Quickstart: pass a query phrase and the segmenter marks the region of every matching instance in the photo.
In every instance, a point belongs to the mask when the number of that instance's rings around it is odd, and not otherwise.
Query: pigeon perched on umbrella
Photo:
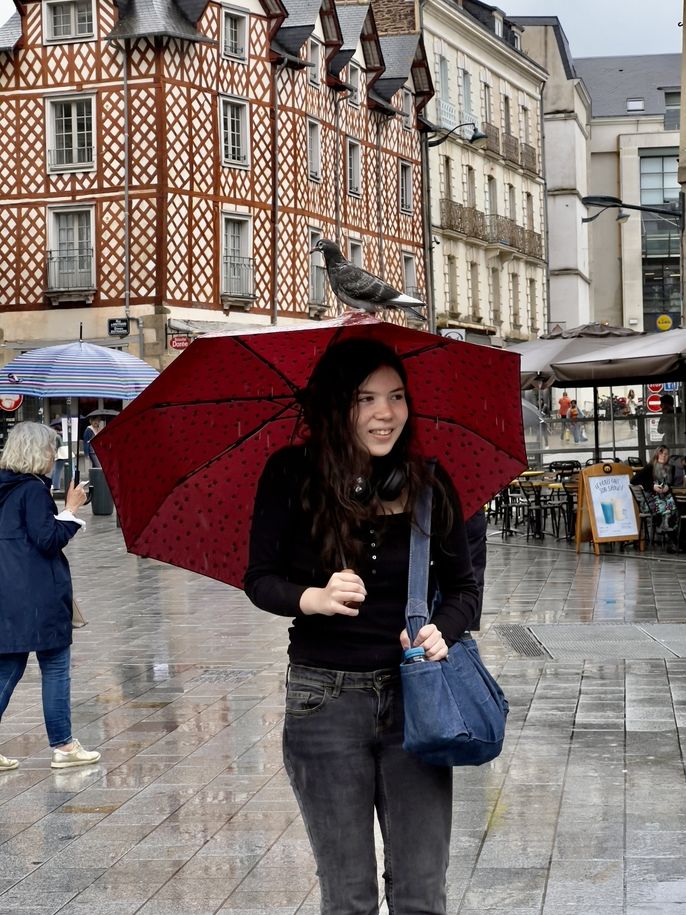
[[[422,321],[426,320],[425,316],[416,309],[425,307],[425,302],[400,292],[378,277],[351,263],[343,256],[337,244],[330,240],[322,239],[313,248],[310,253],[320,252],[324,257],[328,276],[333,293],[340,300],[351,308],[374,314],[381,308],[396,308]]]

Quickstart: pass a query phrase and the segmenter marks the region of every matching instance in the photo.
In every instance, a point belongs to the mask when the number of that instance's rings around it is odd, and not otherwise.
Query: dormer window
[[[310,64],[308,78],[309,84],[316,86],[320,86],[321,45],[314,39],[310,39],[308,46],[308,63]]]
[[[360,69],[356,64],[352,63],[349,66],[349,76],[348,81],[351,88],[350,90],[349,103],[354,107],[359,107],[360,101]]]
[[[406,130],[410,130],[412,126],[412,93],[407,89],[402,89],[402,108],[403,128]]]
[[[50,0],[45,7],[45,27],[46,42],[56,42],[85,39],[94,36],[94,25],[93,4],[92,0]]]
[[[496,13],[494,13],[494,29],[496,36],[503,38],[503,18]]]
[[[245,61],[247,57],[248,20],[246,15],[238,11],[226,10],[223,17],[224,32],[222,49],[224,57]]]

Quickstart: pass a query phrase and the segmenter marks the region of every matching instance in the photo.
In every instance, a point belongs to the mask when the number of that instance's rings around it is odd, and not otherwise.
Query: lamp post
[[[466,122],[455,125],[440,136],[436,136],[442,129],[426,121],[422,121],[428,132],[422,134],[421,146],[422,172],[424,179],[424,192],[423,196],[424,216],[424,243],[426,268],[427,313],[428,327],[429,333],[436,333],[436,316],[434,296],[434,286],[433,253],[434,243],[432,233],[431,193],[430,176],[429,149],[442,145],[461,127],[470,126],[474,129],[468,141],[474,147],[480,149],[485,147],[488,141],[488,137],[478,129],[474,122]],[[435,135],[429,138],[429,133]]]

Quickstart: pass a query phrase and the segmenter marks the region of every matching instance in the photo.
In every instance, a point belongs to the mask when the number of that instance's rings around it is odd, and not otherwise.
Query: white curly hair
[[[21,422],[14,426],[8,434],[0,460],[0,469],[4,469],[19,473],[46,475],[50,474],[55,458],[57,443],[57,434],[54,429],[42,424],[30,422]]]

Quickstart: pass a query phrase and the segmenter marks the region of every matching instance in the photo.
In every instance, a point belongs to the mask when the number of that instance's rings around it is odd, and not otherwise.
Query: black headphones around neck
[[[356,477],[353,484],[353,499],[363,505],[368,505],[375,497],[384,502],[393,502],[399,497],[407,485],[408,481],[408,474],[406,466],[395,466],[385,469],[378,474],[372,473],[371,479],[363,476]]]

